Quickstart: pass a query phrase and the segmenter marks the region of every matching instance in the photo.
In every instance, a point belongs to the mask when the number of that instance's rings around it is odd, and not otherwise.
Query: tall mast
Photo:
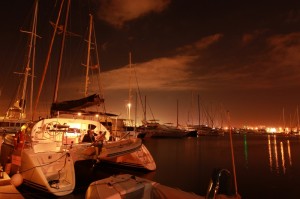
[[[234,180],[235,192],[236,197],[238,194],[238,189],[237,185],[236,172],[235,162],[234,151],[233,147],[232,134],[231,121],[229,113],[229,111],[227,111],[228,124],[229,128],[229,134],[230,142],[231,156],[232,164],[233,176]]]
[[[178,99],[177,100],[177,118],[176,127],[180,126],[179,125],[178,116],[179,109],[178,111],[179,107],[178,108],[179,104]]]
[[[286,130],[285,116],[284,109],[283,107],[283,109],[283,120],[284,130],[284,134]]]
[[[67,28],[69,12],[70,2],[70,0],[68,0],[67,5],[66,15],[64,25],[63,36],[61,41],[61,45],[59,61],[58,68],[57,72],[56,81],[54,92],[53,102],[57,102],[58,91],[58,87],[60,78],[60,74],[62,65],[63,54],[64,52],[65,40]]]
[[[146,117],[147,113],[146,112],[147,108],[145,107],[147,107],[146,103],[147,105],[146,98],[146,94],[145,96],[145,101],[144,114],[144,121],[147,122],[147,118]]]
[[[297,107],[297,133],[299,133],[299,117],[298,104]]]
[[[64,2],[64,0],[62,0],[59,13],[56,21],[53,34],[50,45],[46,60],[44,67],[44,69],[42,77],[39,88],[35,103],[33,114],[32,118],[34,118],[37,108],[42,89],[46,74],[48,66],[49,66],[50,57],[52,50],[52,49],[54,42],[55,36],[57,31],[58,25],[60,18],[62,9]],[[67,0],[69,1],[71,0]]]
[[[200,128],[201,122],[200,119],[201,121],[200,108],[200,98],[198,94],[198,124]]]
[[[129,52],[129,88],[128,101],[128,105],[127,103],[128,109],[128,118],[130,122],[131,119],[131,103],[132,99],[131,101],[132,96],[131,79],[131,52]]]
[[[138,104],[137,106],[138,96],[137,97],[138,93],[136,91],[135,100],[135,114],[134,127],[134,131],[136,131],[136,129],[137,123],[136,125],[137,117],[137,110]]]
[[[32,27],[30,32],[21,30],[21,32],[27,33],[30,34],[29,48],[27,58],[27,60],[24,73],[24,78],[22,86],[22,92],[20,97],[20,101],[19,106],[20,104],[21,113],[20,117],[23,118],[25,118],[25,105],[26,107],[25,101],[27,90],[28,77],[30,74],[30,69],[31,71],[30,65],[34,66],[35,53],[36,33],[37,16],[38,12],[38,0],[35,1],[33,20],[32,21]],[[31,106],[32,104],[32,92],[31,94],[30,100],[30,104]],[[30,106],[30,113],[32,116],[32,107]],[[31,92],[33,89],[33,82],[31,85]],[[32,74],[31,73],[33,79],[33,72]]]
[[[90,53],[91,43],[91,39],[93,24],[93,17],[90,13],[89,27],[88,44],[87,60],[86,63],[86,70],[85,87],[85,96],[86,98],[88,94],[88,90],[89,76],[90,60]]]
[[[30,112],[31,120],[33,120],[33,97],[34,83],[35,65],[35,55],[36,50],[35,48],[36,44],[36,40],[37,24],[38,6],[38,0],[36,0],[35,9],[33,30],[34,37],[33,38],[33,44],[32,63],[31,82],[30,99]]]

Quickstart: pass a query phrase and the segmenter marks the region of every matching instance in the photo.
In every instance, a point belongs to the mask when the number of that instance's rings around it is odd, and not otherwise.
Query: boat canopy
[[[100,106],[100,104],[104,103],[104,99],[102,98],[97,94],[94,94],[87,97],[75,100],[64,101],[60,102],[53,102],[51,106],[51,114],[52,116],[56,116],[59,114],[70,114],[80,112],[84,115],[92,115],[97,114],[111,116],[118,116],[114,114],[104,113],[94,111],[90,111],[85,109],[86,108],[94,106]]]

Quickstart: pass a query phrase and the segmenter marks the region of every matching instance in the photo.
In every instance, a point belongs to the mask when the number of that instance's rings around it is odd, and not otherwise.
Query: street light
[[[131,103],[129,103],[127,104],[128,110],[128,119],[130,120],[131,119],[130,115],[131,111]]]

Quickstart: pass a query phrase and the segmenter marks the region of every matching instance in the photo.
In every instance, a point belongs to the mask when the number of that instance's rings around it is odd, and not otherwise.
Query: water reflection
[[[270,171],[272,172],[281,173],[285,174],[287,169],[287,166],[292,166],[292,161],[291,154],[290,143],[289,139],[281,141],[279,141],[279,145],[277,149],[277,139],[276,135],[268,135],[268,147],[269,163]],[[285,159],[286,155],[287,153],[288,160]],[[281,161],[281,166],[279,166],[279,161]]]
[[[272,164],[273,166],[272,155],[271,146],[270,135],[268,135],[268,150],[269,154],[268,152],[269,156],[269,162],[271,173],[272,171]]]
[[[248,168],[248,150],[247,137],[245,133],[244,138],[244,151],[246,168]]]
[[[292,161],[291,154],[290,143],[288,139],[287,141],[288,147],[287,145],[288,149],[288,153],[289,161],[290,166],[292,166]]]
[[[280,149],[281,153],[282,163],[283,173],[285,174],[286,169],[285,164],[284,152],[283,147],[283,142],[280,142]]]

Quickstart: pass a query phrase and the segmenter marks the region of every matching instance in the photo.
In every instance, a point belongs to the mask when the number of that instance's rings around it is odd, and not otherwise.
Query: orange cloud
[[[212,35],[202,38],[199,40],[191,44],[187,45],[184,46],[177,49],[177,51],[181,52],[190,53],[188,54],[198,52],[199,50],[203,50],[210,46],[211,45],[219,41],[223,36],[223,34],[219,33]]]
[[[99,0],[100,2],[100,8],[97,15],[99,18],[118,28],[122,27],[124,23],[138,18],[147,14],[151,12],[160,12],[164,10],[169,4],[171,0]]]

